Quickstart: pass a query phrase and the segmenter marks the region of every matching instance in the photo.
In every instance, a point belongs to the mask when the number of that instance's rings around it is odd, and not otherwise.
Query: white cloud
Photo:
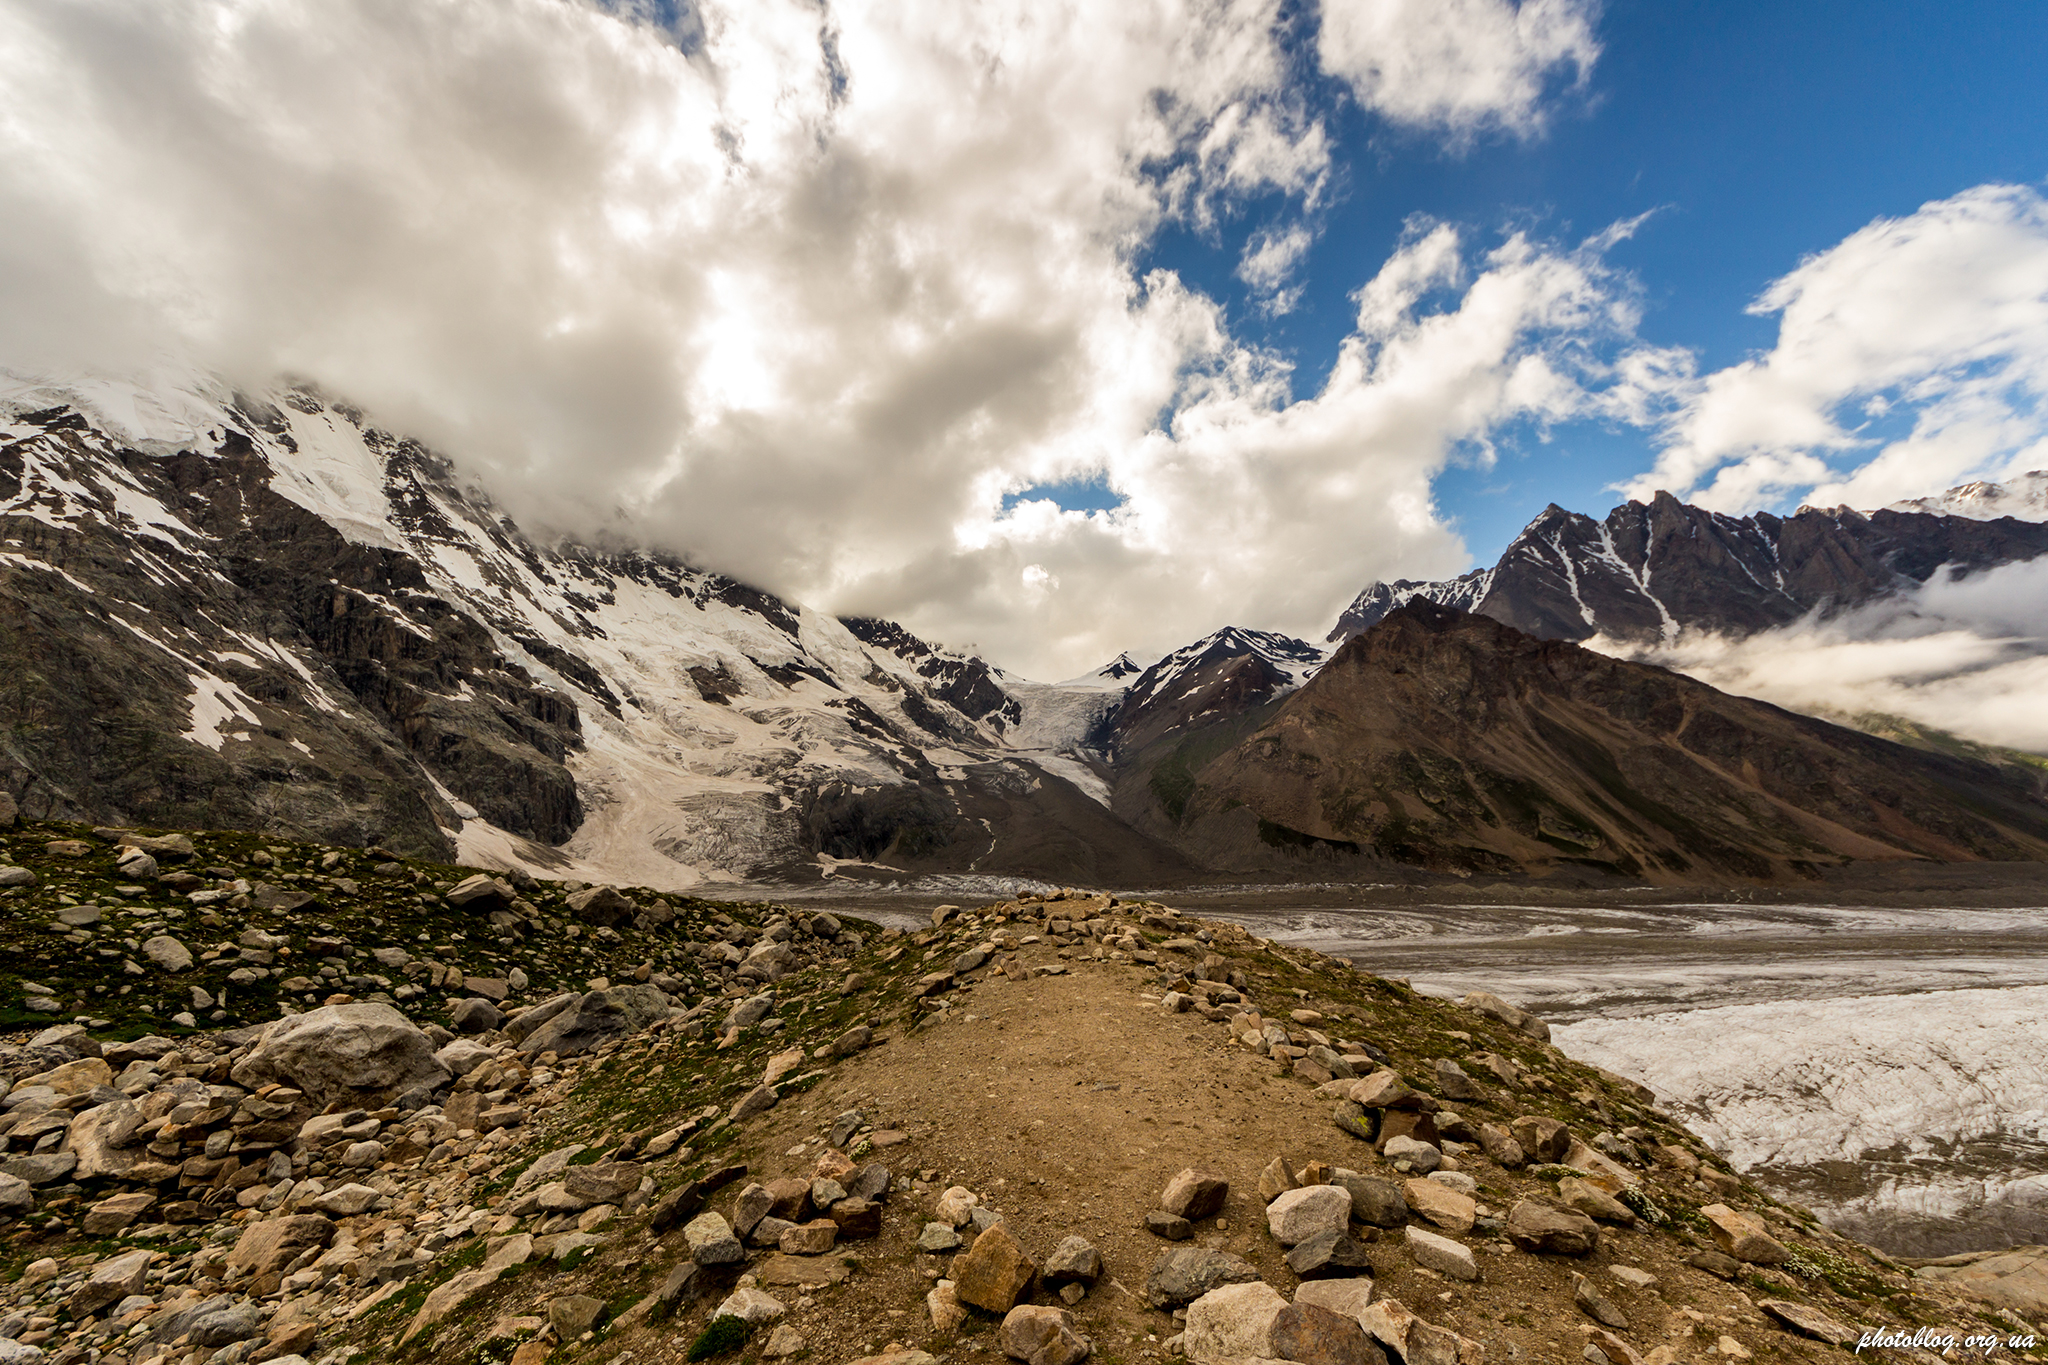
[[[1582,0],[1324,0],[1318,51],[1323,71],[1345,80],[1366,104],[1399,123],[1448,128],[1461,140],[1492,129],[1528,136],[1544,126],[1546,87],[1568,71],[1573,84],[1584,82],[1601,50],[1592,30],[1597,5]]]
[[[1289,84],[1276,0],[1079,0],[1055,9],[1025,0],[715,0],[692,7],[691,41],[565,0],[0,0],[0,363],[50,370],[141,368],[170,353],[252,380],[302,374],[452,453],[530,523],[640,534],[824,608],[888,613],[942,639],[979,639],[1003,662],[1064,677],[1128,647],[1163,648],[1232,618],[1312,632],[1376,571],[1453,571],[1464,557],[1429,502],[1429,478],[1454,449],[1502,422],[1583,410],[1593,372],[1570,342],[1631,325],[1596,257],[1516,239],[1478,259],[1450,228],[1420,231],[1362,293],[1357,329],[1322,393],[1296,401],[1284,365],[1231,337],[1215,303],[1165,272],[1139,277],[1141,250],[1174,214],[1203,224],[1240,196],[1278,194],[1309,215],[1331,172],[1327,129]],[[1373,109],[1451,137],[1538,125],[1545,79],[1586,70],[1596,53],[1583,6],[1465,0],[1453,5],[1328,5],[1324,51]],[[1128,500],[1116,513],[1081,517],[1035,501],[1001,513],[1007,491],[1100,473]],[[1296,228],[1280,221],[1264,269],[1284,280]]]
[[[1593,648],[1674,668],[1722,690],[1759,698],[1797,711],[1851,717],[1864,713],[1898,716],[1986,743],[2048,753],[2048,637],[2041,632],[2048,615],[2048,559],[2000,566],[1959,580],[1939,572],[1919,589],[1822,620],[1816,617],[1744,638],[1687,633],[1671,644],[1644,648],[1602,640],[1588,642]]]
[[[2048,200],[2033,186],[1985,185],[1925,206],[1905,218],[1877,220],[1771,284],[1750,311],[1781,318],[1777,342],[1769,352],[1698,379],[1682,368],[1643,378],[1645,399],[1676,402],[1669,443],[1652,471],[1625,487],[1632,497],[1666,487],[1719,510],[1744,511],[1796,496],[1819,505],[1875,506],[1934,492],[1971,477],[1996,478],[2048,463]]]

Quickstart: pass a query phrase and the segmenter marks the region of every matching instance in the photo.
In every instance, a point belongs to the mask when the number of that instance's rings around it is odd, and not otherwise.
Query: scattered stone
[[[683,1237],[691,1252],[692,1259],[701,1265],[728,1264],[743,1261],[745,1257],[744,1249],[727,1221],[716,1212],[707,1211],[690,1220],[683,1228]]]
[[[75,1318],[93,1314],[125,1298],[142,1292],[153,1253],[145,1248],[126,1252],[95,1264],[91,1273],[67,1298],[65,1308]]]
[[[1605,1326],[1620,1331],[1629,1330],[1630,1323],[1626,1313],[1600,1293],[1584,1275],[1573,1274],[1574,1303],[1582,1310]]]
[[[779,1300],[757,1288],[745,1287],[736,1290],[717,1305],[711,1315],[713,1319],[724,1317],[736,1317],[752,1326],[775,1320],[787,1312],[786,1306]]]
[[[1473,1281],[1479,1278],[1480,1272],[1470,1248],[1454,1240],[1411,1225],[1405,1231],[1407,1246],[1417,1265],[1460,1280]]]
[[[1152,1210],[1145,1215],[1144,1227],[1147,1232],[1166,1241],[1175,1242],[1185,1241],[1193,1236],[1193,1227],[1188,1219],[1164,1210]]]
[[[1200,1171],[1190,1167],[1182,1170],[1170,1181],[1161,1197],[1161,1209],[1192,1222],[1215,1215],[1223,1209],[1228,1195],[1228,1181],[1219,1175]]]
[[[1474,1227],[1477,1204],[1471,1196],[1433,1179],[1410,1179],[1403,1187],[1404,1197],[1411,1211],[1437,1226],[1450,1231],[1465,1232]]]
[[[961,1245],[962,1240],[955,1228],[947,1222],[937,1221],[927,1223],[917,1239],[917,1247],[922,1252],[936,1254],[957,1250]]]
[[[1382,1145],[1382,1155],[1398,1170],[1408,1170],[1420,1175],[1425,1175],[1438,1169],[1442,1161],[1442,1153],[1435,1145],[1406,1136],[1393,1136]]]
[[[1282,1192],[1269,1204],[1266,1212],[1269,1232],[1283,1246],[1291,1247],[1325,1231],[1343,1232],[1347,1229],[1352,1209],[1349,1192],[1342,1187],[1334,1185],[1315,1185]]]
[[[1539,1116],[1523,1116],[1514,1120],[1510,1126],[1511,1135],[1530,1160],[1556,1163],[1564,1160],[1572,1142],[1572,1136],[1568,1128],[1557,1120]]]
[[[1245,1358],[1272,1358],[1271,1332],[1276,1319],[1289,1305],[1271,1286],[1259,1281],[1225,1285],[1209,1291],[1188,1304],[1183,1341],[1185,1354],[1200,1365]]]
[[[1099,1251],[1082,1236],[1070,1235],[1062,1240],[1047,1258],[1041,1272],[1043,1283],[1053,1286],[1074,1282],[1093,1284],[1102,1274],[1103,1262]]]
[[[1176,1247],[1161,1254],[1149,1271],[1145,1288],[1146,1301],[1155,1308],[1168,1309],[1185,1305],[1220,1286],[1258,1280],[1259,1272],[1249,1261],[1233,1253],[1200,1247]]]
[[[1007,1313],[1026,1292],[1039,1269],[1004,1225],[999,1224],[982,1233],[967,1252],[955,1257],[950,1276],[955,1286],[955,1293],[962,1303],[996,1313]]]
[[[1701,1215],[1708,1220],[1716,1243],[1723,1252],[1739,1261],[1752,1264],[1779,1265],[1790,1259],[1790,1250],[1770,1235],[1762,1221],[1753,1215],[1716,1202],[1701,1209]]]
[[[966,1319],[966,1310],[955,1295],[953,1282],[942,1278],[926,1296],[926,1307],[935,1331],[941,1334],[950,1334],[957,1330]]]
[[[191,969],[195,960],[191,950],[177,939],[168,935],[157,935],[144,940],[141,946],[141,953],[165,972],[178,973]]]
[[[1288,1252],[1287,1261],[1294,1273],[1303,1280],[1371,1275],[1373,1268],[1365,1245],[1346,1232],[1326,1231],[1300,1242]]]
[[[1541,1254],[1588,1255],[1598,1247],[1599,1229],[1592,1219],[1573,1211],[1561,1210],[1532,1199],[1522,1199],[1511,1209],[1505,1228],[1511,1241],[1523,1250]]]
[[[1584,1178],[1566,1177],[1559,1181],[1559,1195],[1566,1206],[1601,1221],[1610,1222],[1625,1226],[1633,1226],[1636,1221],[1635,1213],[1610,1194]]]
[[[1359,1221],[1379,1227],[1390,1228],[1401,1227],[1407,1220],[1410,1211],[1400,1188],[1390,1182],[1346,1170],[1338,1170],[1332,1174],[1331,1183],[1343,1187],[1350,1194],[1352,1201],[1352,1216]]]
[[[1021,1305],[1006,1312],[999,1333],[999,1345],[1006,1356],[1033,1365],[1078,1365],[1091,1354],[1091,1343],[1074,1329],[1072,1316],[1063,1309]]]
[[[808,1344],[804,1336],[795,1328],[786,1324],[779,1324],[772,1331],[762,1349],[762,1357],[769,1359],[781,1359],[797,1355],[806,1350]]]
[[[1496,1020],[1539,1040],[1546,1042],[1551,1041],[1548,1024],[1536,1016],[1511,1004],[1495,994],[1484,992],[1473,992],[1464,997],[1460,1003],[1466,1008]]]
[[[1308,1365],[1385,1365],[1386,1356],[1354,1316],[1304,1299],[1297,1295],[1296,1301],[1276,1314],[1268,1330],[1268,1349],[1272,1357]]]
[[[1447,1100],[1460,1102],[1483,1101],[1488,1097],[1482,1087],[1460,1067],[1457,1062],[1446,1058],[1440,1058],[1434,1063],[1433,1070],[1439,1093]]]
[[[1859,1335],[1856,1329],[1841,1322],[1817,1307],[1779,1299],[1761,1299],[1756,1301],[1757,1308],[1799,1333],[1836,1346],[1846,1346],[1856,1341]]]
[[[518,1042],[521,1051],[532,1056],[551,1051],[561,1056],[576,1055],[612,1039],[639,1033],[655,1021],[667,1016],[668,1006],[662,993],[656,986],[635,984],[589,991],[552,1014]]]
[[[1361,1325],[1392,1356],[1410,1365],[1480,1365],[1485,1349],[1478,1343],[1420,1318],[1397,1300],[1381,1299],[1369,1305],[1361,1316]]]
[[[558,1339],[572,1342],[586,1332],[593,1330],[603,1316],[605,1306],[602,1300],[587,1295],[568,1295],[552,1298],[547,1305],[547,1318]]]

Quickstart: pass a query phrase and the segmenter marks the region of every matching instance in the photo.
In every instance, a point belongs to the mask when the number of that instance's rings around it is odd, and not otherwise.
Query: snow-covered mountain
[[[16,674],[0,695],[0,779],[31,815],[99,821],[259,828],[666,887],[739,876],[802,875],[888,856],[918,868],[1073,877],[1123,858],[1130,876],[1157,875],[1161,860],[1106,813],[1101,782],[1066,755],[1117,694],[1091,691],[1080,715],[1059,689],[1023,689],[980,660],[937,649],[887,621],[838,621],[663,554],[530,539],[444,461],[306,387],[242,394],[214,385],[51,384],[15,379],[0,384],[0,643]]]
[[[1640,643],[1667,640],[1688,628],[1741,636],[1791,622],[1814,610],[1835,611],[1916,586],[1944,567],[1967,573],[2048,554],[2048,525],[2036,520],[1997,520],[1940,509],[1876,510],[1802,508],[1789,519],[1762,513],[1738,518],[1682,503],[1666,492],[1645,503],[1630,501],[1600,520],[1551,505],[1516,536],[1493,567],[1449,580],[1368,585],[1328,637],[1335,644],[1369,628],[1398,606],[1417,598],[1491,617],[1539,638],[1579,641],[1598,635]],[[1972,504],[1965,487],[1926,502]]]
[[[2026,472],[2006,482],[1974,481],[1951,488],[1941,494],[1889,504],[1887,510],[1964,517],[1977,520],[1991,520],[2008,517],[2026,521],[2048,521],[2048,469]]]

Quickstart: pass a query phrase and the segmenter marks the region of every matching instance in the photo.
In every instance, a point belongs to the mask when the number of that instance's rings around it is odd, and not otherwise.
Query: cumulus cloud
[[[572,0],[0,0],[0,362],[53,374],[191,359],[245,382],[304,375],[453,455],[530,524],[641,536],[818,607],[884,613],[1037,674],[1068,675],[1128,647],[1160,649],[1232,619],[1313,632],[1374,573],[1455,571],[1463,552],[1430,503],[1429,478],[1455,450],[1499,423],[1581,411],[1606,377],[1578,348],[1589,334],[1625,336],[1633,315],[1596,254],[1515,238],[1489,251],[1425,224],[1361,293],[1357,328],[1321,392],[1297,397],[1285,364],[1234,337],[1215,301],[1138,262],[1164,222],[1203,222],[1254,194],[1312,214],[1330,176],[1329,132],[1292,82],[1279,0],[1076,0],[1055,9],[1022,0],[710,0],[690,7],[687,34]],[[1419,5],[1330,0],[1319,51],[1371,110],[1449,138],[1538,127],[1546,82],[1581,79],[1596,55],[1587,7],[1554,0]],[[1039,484],[1102,476],[1125,505],[1093,516],[1004,497]],[[1247,261],[1248,278],[1281,291],[1305,241],[1283,220]]]
[[[1590,647],[1679,670],[1725,691],[1751,696],[1806,713],[1853,720],[1867,714],[1899,717],[1986,743],[2048,754],[2048,642],[2041,625],[2048,617],[2048,560],[2034,560],[1957,578],[1943,571],[1916,590],[1824,619],[1818,616],[1741,639],[1690,631],[1669,644],[1641,647],[1596,638]]]
[[[1624,488],[1633,497],[1666,487],[1717,509],[1741,512],[1796,497],[1820,505],[1875,506],[1940,490],[1970,477],[1998,478],[2048,464],[2048,201],[2035,186],[1979,186],[1898,219],[1878,219],[1767,287],[1750,311],[1780,317],[1778,340],[1769,352],[1699,378],[1682,363],[1639,377],[1643,411],[1669,403],[1669,441],[1652,470]]]
[[[1325,4],[1317,48],[1323,71],[1346,81],[1363,102],[1399,121],[1415,125],[1448,128],[1460,142],[1484,131],[1502,130],[1526,136],[1541,131],[1546,116],[1545,89],[1568,75],[1571,85],[1583,85],[1600,51],[1594,32],[1595,5],[1585,0],[1331,0]]]

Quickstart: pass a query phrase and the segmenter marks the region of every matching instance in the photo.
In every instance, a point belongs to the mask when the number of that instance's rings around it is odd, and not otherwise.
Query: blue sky
[[[1262,221],[1253,204],[1211,236],[1182,229],[1162,236],[1152,257],[1227,302],[1238,334],[1279,349],[1295,361],[1297,394],[1317,388],[1354,322],[1350,295],[1395,249],[1412,214],[1455,221],[1487,234],[1511,225],[1569,242],[1636,214],[1653,216],[1607,259],[1634,274],[1644,293],[1643,338],[1695,350],[1705,371],[1771,347],[1778,321],[1744,311],[1769,282],[1868,223],[1990,181],[2038,184],[2048,172],[2048,7],[2016,0],[1956,5],[1890,0],[1791,4],[1738,0],[1617,0],[1598,19],[1602,52],[1584,91],[1554,95],[1547,134],[1528,139],[1494,135],[1459,154],[1429,132],[1391,128],[1307,67],[1337,112],[1339,181],[1325,231],[1308,254],[1302,303],[1277,320],[1262,317],[1233,271],[1244,240]],[[1648,433],[1576,421],[1540,437],[1527,429],[1498,442],[1495,467],[1452,467],[1435,480],[1440,510],[1462,531],[1477,562],[1487,562],[1547,502],[1600,515],[1621,499],[1610,487],[1651,465]],[[1114,497],[1098,482],[1060,487],[1053,495],[1068,506],[1106,506]]]

